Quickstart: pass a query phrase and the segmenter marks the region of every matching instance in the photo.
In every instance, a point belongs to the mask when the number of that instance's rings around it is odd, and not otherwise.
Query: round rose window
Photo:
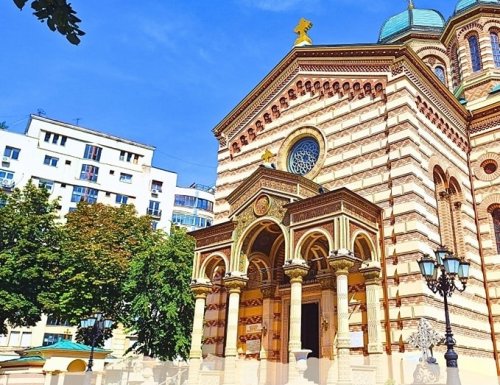
[[[490,175],[496,172],[498,167],[497,168],[497,163],[493,160],[487,160],[481,164],[481,166],[486,174]]]
[[[292,173],[301,175],[305,175],[311,171],[314,167],[319,157],[320,152],[320,148],[318,143],[316,139],[308,137],[298,141],[292,148],[289,154],[288,159],[288,170]]]

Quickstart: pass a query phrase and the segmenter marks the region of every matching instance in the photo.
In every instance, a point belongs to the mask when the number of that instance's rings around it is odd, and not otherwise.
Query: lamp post
[[[447,377],[447,385],[460,385],[460,380],[458,376],[458,366],[457,364],[458,354],[453,350],[456,343],[451,328],[448,305],[448,299],[456,289],[462,293],[465,289],[469,275],[470,263],[457,257],[444,246],[440,246],[435,252],[435,259],[428,255],[424,255],[418,262],[421,273],[424,277],[429,288],[434,293],[438,293],[444,298],[444,305],[446,326],[445,341],[447,348],[445,355],[448,376]],[[456,277],[460,283],[458,287]]]
[[[92,372],[94,350],[96,342],[99,337],[104,335],[105,331],[111,329],[113,325],[113,321],[109,319],[104,319],[104,315],[101,313],[97,313],[87,319],[81,320],[80,324],[80,328],[88,331],[90,338],[91,344],[91,348],[90,355],[86,371],[88,372]]]

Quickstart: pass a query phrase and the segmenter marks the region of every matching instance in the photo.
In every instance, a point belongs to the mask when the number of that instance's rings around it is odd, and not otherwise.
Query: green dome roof
[[[408,31],[437,32],[441,32],[445,24],[445,19],[439,12],[434,10],[410,8],[388,19],[382,26],[379,37],[379,43],[387,42],[395,37]]]
[[[500,5],[500,0],[460,0],[457,4],[455,8],[455,14],[461,12],[478,4],[484,3],[485,4],[489,4]]]

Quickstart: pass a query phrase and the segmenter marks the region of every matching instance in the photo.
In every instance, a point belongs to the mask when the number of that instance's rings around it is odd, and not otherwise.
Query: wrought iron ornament
[[[301,175],[304,175],[310,172],[314,167],[319,157],[320,149],[318,142],[314,139],[309,137],[299,140],[293,147],[290,152],[288,162],[288,167],[290,172]]]

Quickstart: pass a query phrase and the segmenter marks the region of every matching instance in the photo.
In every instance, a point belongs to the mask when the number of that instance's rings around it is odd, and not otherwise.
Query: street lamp
[[[99,337],[104,335],[105,331],[111,329],[113,325],[113,321],[109,319],[104,319],[104,315],[101,313],[97,313],[87,319],[81,320],[80,325],[81,329],[87,330],[91,343],[91,350],[86,372],[92,372],[94,350],[96,342]]]
[[[445,341],[447,350],[444,356],[446,361],[447,368],[458,368],[457,364],[458,354],[454,351],[455,341],[451,328],[447,298],[451,296],[455,290],[462,292],[465,290],[469,275],[470,263],[457,257],[444,246],[440,246],[435,252],[435,259],[426,253],[418,262],[421,273],[424,277],[429,288],[434,293],[438,293],[444,298],[444,305],[446,326]],[[447,384],[457,385],[461,383],[458,375],[457,370],[448,370]],[[456,277],[460,283],[458,287]]]

